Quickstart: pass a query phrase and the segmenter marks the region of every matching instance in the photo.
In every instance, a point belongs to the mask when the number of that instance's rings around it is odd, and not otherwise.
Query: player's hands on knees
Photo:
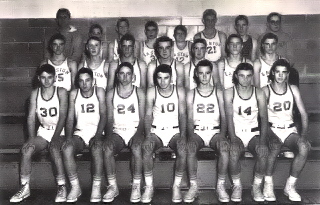
[[[236,137],[232,137],[230,140],[230,151],[233,152],[240,152],[244,151],[244,146],[240,138]]]
[[[297,144],[300,150],[300,147],[302,147],[302,148],[310,150],[311,146],[310,142],[304,137],[300,137],[297,141]]]
[[[29,148],[33,148],[33,151],[35,149],[35,145],[33,144],[31,139],[30,139],[23,145],[22,150],[22,152],[25,152],[23,153],[27,152]]]

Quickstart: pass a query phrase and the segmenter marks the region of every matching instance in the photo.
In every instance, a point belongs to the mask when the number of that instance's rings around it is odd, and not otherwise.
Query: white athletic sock
[[[191,181],[190,179],[190,186],[197,186],[197,180],[196,179],[192,179]]]
[[[109,185],[117,185],[117,182],[115,176],[114,175],[112,176],[108,176],[108,181]]]
[[[153,173],[152,172],[150,173],[145,173],[145,180],[146,186],[153,186]]]
[[[74,175],[69,177],[71,186],[74,187],[79,187],[80,185],[79,180],[77,174]]]
[[[21,184],[22,185],[23,185],[27,183],[30,184],[30,175],[22,175],[20,176]]]
[[[273,177],[271,176],[265,176],[265,179],[264,177],[265,182],[272,183],[273,181]]]
[[[93,186],[101,186],[101,177],[93,176]]]
[[[175,175],[174,181],[174,185],[180,187],[182,180],[183,174],[177,173]]]
[[[233,184],[236,185],[241,185],[240,174],[236,175],[233,175],[231,176]]]
[[[66,180],[64,175],[57,175],[56,178],[57,184],[60,185],[65,185],[66,184]]]
[[[224,184],[225,182],[225,180],[226,176],[224,175],[222,175],[218,174],[218,177],[217,184]]]
[[[258,184],[259,186],[262,182],[263,176],[259,175],[255,175],[254,178],[253,184]]]
[[[288,179],[287,178],[287,183],[291,184],[295,184],[297,180],[298,179],[290,175]]]

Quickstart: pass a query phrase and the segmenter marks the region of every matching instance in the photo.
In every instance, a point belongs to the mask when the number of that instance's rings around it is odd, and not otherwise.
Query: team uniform
[[[142,45],[142,51],[143,53],[142,60],[144,60],[146,63],[147,66],[151,61],[156,60],[156,57],[155,52],[153,48],[149,48],[145,42],[145,40]]]
[[[253,43],[252,38],[249,34],[248,37],[247,41],[243,42],[242,55],[242,56],[246,58],[251,59],[252,50],[253,48]]]
[[[103,60],[98,68],[93,69],[89,67],[88,66],[88,65],[86,61],[84,63],[84,67],[90,68],[93,72],[94,81],[94,85],[96,85],[98,87],[103,87],[101,88],[106,89],[107,83],[107,77],[105,76],[104,69],[105,60]]]
[[[159,92],[157,85],[155,88],[155,103],[153,109],[153,119],[154,117],[151,127],[151,133],[153,133],[157,135],[162,141],[164,146],[167,146],[171,139],[175,134],[179,133],[178,106],[179,108],[178,101],[178,95],[176,86],[173,86],[173,90],[170,96],[166,97],[162,96]]]
[[[217,96],[217,91],[215,87],[208,96],[204,96],[200,94],[197,88],[195,88],[194,91],[193,107],[194,129],[194,133],[200,136],[204,142],[205,146],[209,146],[210,142],[210,141],[215,134],[220,133],[220,114]]]
[[[99,104],[99,102],[96,91],[98,87],[94,86],[94,90],[92,96],[88,97],[84,97],[81,93],[79,88],[77,91],[77,93],[75,101],[75,115],[77,120],[76,127],[74,134],[81,137],[87,145],[88,145],[91,138],[95,136],[100,119]]]
[[[184,49],[180,50],[177,46],[176,42],[174,42],[174,57],[176,60],[184,65],[189,62],[190,62],[190,53],[189,48],[188,44],[189,46],[189,41],[187,41],[187,43]]]
[[[115,39],[114,43],[114,47],[113,52],[114,50],[113,59],[114,60],[118,60],[119,59],[118,48],[119,44],[117,39]]]
[[[247,147],[251,139],[255,136],[260,134],[259,128],[258,125],[258,106],[256,94],[256,88],[254,87],[251,95],[250,98],[246,99],[242,99],[239,95],[239,94],[235,86],[233,88],[234,92],[233,107],[233,118],[236,136],[240,138],[242,141],[245,147]]]
[[[136,133],[139,122],[139,108],[137,91],[137,87],[134,86],[132,93],[126,98],[124,98],[120,96],[119,95],[117,87],[116,86],[114,90],[113,105],[114,109],[113,111],[114,115],[113,132],[121,136],[125,142],[127,146],[129,142],[133,135]]]
[[[268,85],[269,92],[268,107],[268,117],[270,126],[272,131],[280,138],[283,143],[287,137],[292,133],[297,133],[297,129],[295,126],[293,119],[293,111],[294,99],[292,91],[289,84],[287,84],[286,91],[284,94],[280,94],[276,93],[270,85]]]
[[[36,111],[38,119],[40,123],[40,125],[37,132],[37,136],[40,136],[49,142],[50,142],[54,134],[59,118],[59,108],[60,106],[58,94],[58,87],[53,88],[55,89],[52,97],[48,100],[43,99],[41,92],[41,88],[38,88],[37,96],[36,101]],[[63,129],[60,135],[64,135],[64,129]]]
[[[135,62],[133,64],[133,71],[134,77],[132,83],[133,85],[137,87],[141,87],[141,71],[138,59],[136,58]],[[120,60],[119,58],[118,65],[122,64],[121,63]]]
[[[219,35],[219,31],[217,29],[216,34],[213,38],[206,38],[203,32],[201,32],[201,38],[206,40],[207,44],[207,49],[205,57],[208,60],[212,62],[215,62],[220,59],[220,58],[222,54],[222,50],[221,52],[222,47]]]
[[[224,88],[227,89],[233,87],[234,85],[232,81],[234,71],[236,70],[236,67],[231,67],[228,62],[227,58],[225,58],[224,61]],[[246,62],[246,58],[242,58],[241,63],[245,63]]]
[[[173,61],[170,66],[171,66],[172,70],[171,83],[172,85],[176,85],[177,83],[177,73],[176,64],[176,60],[173,60]],[[162,64],[157,60],[156,61],[156,67],[157,67]]]
[[[261,88],[268,85],[269,84],[270,84],[269,78],[268,77],[270,73],[270,68],[271,70],[272,65],[267,64],[262,58],[262,57],[259,58],[261,65],[261,67],[259,75],[260,75],[260,88]],[[281,56],[279,56],[277,60],[282,58],[281,57]]]
[[[54,85],[58,87],[62,87],[69,91],[71,90],[71,74],[70,70],[68,66],[68,64],[67,57],[64,62],[62,64],[58,65],[53,64],[53,63],[49,58],[48,60],[48,64],[52,65],[55,69],[56,74],[55,78],[56,78]]]

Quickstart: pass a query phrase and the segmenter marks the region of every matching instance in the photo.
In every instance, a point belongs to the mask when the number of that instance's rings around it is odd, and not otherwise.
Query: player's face
[[[99,41],[92,39],[88,42],[88,43],[87,47],[89,52],[91,56],[95,56],[100,54],[101,44]]]
[[[165,89],[169,87],[167,86],[169,86],[171,81],[171,77],[169,73],[165,73],[159,72],[157,75],[157,81],[158,85],[161,89]]]
[[[289,74],[288,69],[284,66],[276,66],[275,71],[273,73],[275,77],[275,81],[278,83],[280,83],[285,82],[288,78]]]
[[[202,66],[198,67],[198,68],[196,73],[199,79],[200,83],[206,85],[210,83],[211,76],[212,72],[209,66]]]
[[[52,43],[51,46],[53,53],[57,55],[61,55],[63,52],[65,48],[65,42],[63,40],[59,39],[55,39]]]
[[[171,57],[171,43],[168,41],[164,41],[166,42],[160,42],[159,44],[158,51],[161,57],[161,58],[166,59],[170,57]]]
[[[102,36],[102,31],[98,28],[94,28],[90,34],[90,37],[94,36],[100,38],[101,40]]]
[[[213,15],[207,15],[203,20],[203,24],[204,24],[206,28],[215,28],[215,25],[217,20],[215,16]]]
[[[128,85],[128,84],[132,83],[133,75],[132,71],[129,67],[123,66],[119,71],[118,75],[117,73],[118,81],[119,79],[120,84],[124,85]]]
[[[55,76],[52,74],[50,74],[46,72],[42,72],[40,76],[38,78],[40,82],[42,87],[47,88],[51,87],[52,86],[53,86],[55,80]]]
[[[93,80],[89,74],[87,73],[83,73],[79,75],[79,81],[78,79],[79,86],[81,90],[81,91],[86,92],[87,92],[92,88],[93,84]]]
[[[181,30],[177,30],[175,35],[174,36],[174,37],[177,43],[178,42],[184,42],[186,39],[186,33],[185,32]]]
[[[134,45],[132,41],[128,41],[126,40],[122,42],[121,49],[124,57],[129,57],[133,55],[134,51]]]
[[[147,39],[153,39],[157,38],[158,32],[157,28],[152,26],[149,26],[145,31],[145,32]]]
[[[241,41],[242,40],[236,37],[235,38],[231,38],[230,41],[227,46],[228,46],[228,50],[229,50],[231,54],[236,55],[240,54],[241,51],[243,46]]]
[[[277,43],[275,39],[266,39],[263,44],[263,48],[266,54],[272,54],[276,52],[277,47]]]
[[[248,25],[245,20],[238,20],[235,26],[235,28],[238,34],[242,36],[247,34],[248,26]]]
[[[57,17],[56,19],[58,26],[64,28],[69,26],[70,24],[70,19],[67,13],[63,12],[60,12]]]
[[[195,44],[194,48],[193,48],[195,56],[195,58],[199,60],[204,59],[206,51],[206,48],[204,44],[202,43],[199,43]]]
[[[253,76],[253,72],[250,70],[239,70],[237,74],[236,75],[236,76],[238,80],[240,85],[244,87],[250,86],[252,81]]]
[[[267,24],[270,30],[274,32],[276,32],[280,30],[281,26],[281,22],[279,16],[275,15],[271,17],[269,22]]]
[[[129,27],[125,21],[121,21],[123,22],[120,22],[117,28],[117,32],[121,35],[123,36],[124,35],[128,33],[129,29]]]

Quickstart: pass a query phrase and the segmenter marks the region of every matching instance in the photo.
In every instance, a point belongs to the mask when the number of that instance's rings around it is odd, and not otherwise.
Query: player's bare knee
[[[239,158],[241,153],[241,149],[239,144],[237,143],[231,143],[230,146],[230,157],[233,158]]]
[[[94,142],[94,143],[91,148],[91,149],[93,152],[102,150],[103,144],[103,142],[101,141],[98,141]]]
[[[268,151],[267,147],[260,147],[260,146],[256,149],[257,157],[261,159],[266,159],[268,156]]]
[[[143,155],[147,155],[146,156],[152,155],[154,147],[155,146],[154,143],[153,143],[150,141],[145,141],[142,145],[142,149]]]
[[[141,144],[140,144],[134,143],[136,144],[132,144],[131,149],[131,151],[134,156],[141,155],[142,151],[141,148]]]
[[[230,146],[229,142],[228,142],[224,140],[222,141],[220,141],[217,145],[219,146],[217,146],[220,153],[220,154],[227,153],[230,151]]]
[[[298,140],[298,144],[299,154],[303,156],[307,157],[308,154],[311,148],[311,145],[309,141],[307,140]]]
[[[73,155],[74,150],[74,146],[72,142],[70,141],[66,141],[62,146],[62,151],[64,155]]]
[[[106,141],[104,144],[104,152],[107,157],[113,156],[114,154],[114,146],[113,142],[109,141]]]
[[[25,143],[27,144],[24,144],[21,150],[21,153],[25,156],[30,156],[34,153],[35,149],[35,145],[34,145],[30,143]]]
[[[197,143],[194,141],[192,141],[187,144],[187,149],[188,155],[196,155],[197,149]]]

